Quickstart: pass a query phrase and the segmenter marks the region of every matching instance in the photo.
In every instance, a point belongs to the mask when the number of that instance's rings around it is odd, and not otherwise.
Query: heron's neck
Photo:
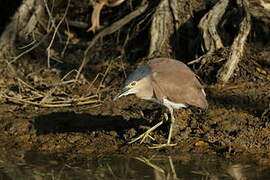
[[[139,98],[147,100],[151,100],[153,97],[153,88],[149,77],[146,77],[144,78],[139,82],[140,84],[138,89],[136,93],[136,96]]]

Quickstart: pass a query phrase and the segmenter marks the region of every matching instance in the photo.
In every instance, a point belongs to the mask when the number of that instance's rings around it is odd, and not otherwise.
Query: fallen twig
[[[52,103],[44,103],[31,101],[24,99],[16,97],[12,97],[5,95],[7,96],[3,96],[12,102],[22,104],[26,104],[35,105],[41,107],[63,107],[76,106],[81,105],[92,104],[100,102],[100,101],[96,99],[97,97],[96,95],[90,96],[86,98],[85,96],[83,99],[74,99],[69,101],[60,101]],[[91,98],[96,98],[93,100],[91,100]]]

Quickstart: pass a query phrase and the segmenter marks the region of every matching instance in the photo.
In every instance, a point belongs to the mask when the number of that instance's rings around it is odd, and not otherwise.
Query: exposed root
[[[200,5],[204,4],[199,2],[198,4],[191,1],[185,0],[178,1],[166,0],[161,0],[157,7],[156,6],[155,12],[153,15],[150,31],[150,45],[149,49],[148,58],[159,57],[166,57],[177,58],[185,56],[189,53],[195,54],[189,56],[196,56],[196,41],[193,39],[197,37],[197,30],[195,30],[194,21],[194,13],[195,13],[203,9]]]
[[[65,19],[70,5],[70,0],[68,1],[66,9],[64,15],[61,19],[57,26],[53,17],[46,0],[27,0],[22,3],[20,7],[13,17],[11,22],[6,28],[0,38],[0,49],[1,47],[0,58],[2,61],[4,58],[9,67],[20,58],[26,54],[27,54],[35,49],[47,40],[54,28],[54,32],[47,48],[48,57],[47,60],[48,67],[50,67],[50,59],[56,59],[58,62],[57,58],[53,57],[51,48],[55,40],[55,36],[61,37],[58,31],[59,27]],[[18,55],[14,56],[18,47],[14,44],[15,40],[22,41],[28,40],[32,38],[32,43],[29,44],[22,49],[26,49]],[[49,16],[49,20],[47,26],[43,24],[42,19],[45,13],[45,8]],[[42,25],[47,33],[44,35],[37,31],[37,25]]]
[[[124,2],[126,0],[101,0],[97,2],[93,2],[94,9],[91,16],[91,21],[92,25],[87,31],[87,32],[91,31],[95,32],[95,31],[100,29],[100,14],[103,7],[103,6],[107,6],[112,7],[117,6]]]
[[[106,0],[103,0],[99,2],[93,2],[93,7],[94,5],[93,9],[94,7],[91,17],[91,22],[92,26],[86,31],[88,32],[93,31],[95,34],[96,30],[99,30],[100,28],[100,14],[103,7],[104,6],[105,6],[107,2]]]
[[[252,16],[253,17],[260,21],[264,22],[264,23],[269,25],[270,23],[270,5],[269,0],[267,3],[267,0],[256,0],[252,1],[249,1],[250,5],[248,8],[249,11]]]
[[[169,1],[167,0],[162,0],[157,8],[155,13],[153,16],[153,18],[150,32],[151,38],[148,57],[162,56],[167,57],[172,57],[172,52],[173,52],[172,48],[170,44],[170,38],[175,31],[174,28],[172,15],[170,11]]]
[[[8,60],[17,53],[16,52],[15,40],[18,38],[26,39],[34,30],[35,29],[38,22],[44,14],[44,4],[42,0],[25,0],[27,1],[23,1],[20,7],[14,15],[11,21],[2,34],[0,38],[0,64],[3,59],[6,63],[10,65],[9,67],[11,67],[10,63]]]
[[[245,16],[240,24],[239,34],[237,36],[234,40],[234,41],[231,47],[231,51],[227,61],[225,65],[219,70],[217,77],[218,77],[218,81],[224,84],[226,83],[233,74],[233,73],[242,57],[244,52],[244,47],[246,40],[251,28],[251,18],[249,13],[247,9],[248,5],[248,1],[246,0],[238,0],[237,2],[240,8],[241,7],[242,8],[245,14],[244,13]]]
[[[208,13],[204,15],[199,24],[199,28],[201,29],[203,37],[205,50],[207,51],[207,54],[210,54],[217,50],[221,48],[223,48],[223,44],[219,35],[218,36],[217,28],[218,24],[220,21],[225,12],[229,2],[229,0],[220,0]]]

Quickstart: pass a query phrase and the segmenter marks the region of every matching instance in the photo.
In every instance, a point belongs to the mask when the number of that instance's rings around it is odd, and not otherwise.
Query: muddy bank
[[[70,7],[74,10],[69,14],[64,13],[68,6],[64,4],[59,4],[57,13],[72,20],[73,25],[68,28],[64,25],[60,26],[49,54],[47,50],[52,39],[53,31],[46,29],[36,21],[33,29],[37,29],[37,39],[44,40],[39,46],[28,53],[18,47],[25,47],[32,37],[20,37],[13,53],[26,53],[18,57],[9,56],[0,63],[0,142],[0,147],[8,151],[30,151],[68,154],[68,158],[76,158],[77,153],[95,155],[113,154],[146,155],[151,155],[159,152],[165,155],[183,152],[217,154],[226,156],[247,153],[268,153],[270,149],[270,95],[270,67],[267,60],[269,51],[267,42],[268,32],[264,29],[267,25],[260,23],[255,25],[248,40],[241,46],[244,52],[238,65],[227,83],[223,87],[218,82],[218,73],[222,68],[234,49],[229,49],[239,29],[240,19],[235,21],[239,27],[234,28],[233,20],[224,21],[224,40],[224,47],[217,49],[212,53],[205,52],[197,46],[204,46],[197,26],[205,11],[209,11],[215,2],[195,1],[184,7],[188,8],[180,19],[182,24],[181,29],[171,28],[172,32],[164,37],[166,47],[159,55],[151,54],[156,58],[168,52],[168,57],[175,57],[187,64],[198,56],[197,62],[189,66],[194,72],[200,76],[205,85],[209,108],[205,111],[201,111],[195,108],[189,108],[176,111],[176,126],[172,141],[177,146],[160,149],[149,149],[153,144],[165,143],[168,135],[169,122],[165,123],[151,134],[154,139],[148,139],[143,143],[127,144],[133,139],[157,123],[165,119],[164,115],[165,109],[156,104],[137,99],[133,95],[113,102],[112,98],[123,84],[125,77],[140,64],[147,62],[151,41],[149,35],[150,29],[153,12],[158,5],[150,2],[148,9],[135,20],[129,22],[130,27],[118,26],[118,31],[101,36],[99,40],[94,41],[96,34],[86,32],[87,23],[82,27],[74,26],[74,22],[87,22],[93,9],[89,10],[85,1],[78,3],[71,1]],[[104,24],[112,24],[126,15],[135,11],[130,3],[124,3],[117,8],[124,10],[113,13],[105,8],[102,18]],[[183,48],[171,47],[172,41],[178,32]],[[230,7],[226,17],[235,17],[235,9],[240,8],[234,3],[230,3]],[[53,26],[45,11],[39,17],[47,19],[41,22]],[[86,57],[90,60],[83,67],[81,73],[77,73]],[[140,6],[141,1],[135,1],[133,5],[137,8],[146,6]],[[55,18],[56,23],[60,20]]]
[[[166,110],[158,105],[138,99],[133,96],[123,98],[118,101],[112,101],[112,97],[120,87],[121,81],[110,81],[110,88],[105,88],[102,93],[102,101],[93,104],[64,107],[47,108],[25,103],[24,105],[17,104],[9,100],[8,103],[2,103],[0,116],[1,122],[1,147],[7,149],[28,150],[44,152],[81,153],[87,153],[99,155],[108,153],[119,154],[130,154],[134,155],[147,154],[153,154],[157,152],[161,152],[165,154],[172,154],[182,152],[219,153],[220,154],[231,155],[241,153],[268,153],[270,149],[269,140],[270,134],[269,125],[269,94],[270,89],[269,80],[249,78],[247,76],[245,82],[242,78],[237,79],[232,83],[224,87],[214,86],[208,86],[206,90],[209,103],[209,109],[204,112],[194,108],[176,111],[177,126],[173,139],[173,143],[177,143],[177,146],[169,148],[155,150],[147,148],[156,143],[165,143],[168,133],[169,121],[153,132],[152,136],[155,140],[148,139],[143,143],[127,144],[131,139],[139,135],[158,122],[165,119],[163,114]],[[88,85],[73,88],[73,93],[80,94]],[[108,79],[116,79],[112,76],[119,76],[112,69]],[[43,81],[50,81],[53,76],[41,77]],[[251,67],[248,68],[256,73],[256,67]],[[10,94],[15,90],[10,89]]]

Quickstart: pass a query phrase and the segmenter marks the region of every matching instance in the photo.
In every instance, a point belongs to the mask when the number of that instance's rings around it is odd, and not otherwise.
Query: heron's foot
[[[148,139],[148,137],[153,140],[156,140],[149,134],[153,131],[151,128],[148,130],[147,131],[136,138],[133,139],[129,142],[127,143],[131,144],[141,139],[140,144],[144,142],[147,137]]]
[[[167,144],[153,144],[155,145],[148,147],[151,149],[157,149],[169,147],[175,146],[178,144],[171,144],[165,143]]]
[[[149,129],[144,133],[142,134],[138,137],[129,142],[129,144],[133,143],[141,139],[140,144],[144,142],[147,137],[148,139],[148,137],[153,140],[155,140],[151,135],[150,137],[150,133],[153,131],[162,124],[163,124],[163,121],[161,121],[154,126]]]

